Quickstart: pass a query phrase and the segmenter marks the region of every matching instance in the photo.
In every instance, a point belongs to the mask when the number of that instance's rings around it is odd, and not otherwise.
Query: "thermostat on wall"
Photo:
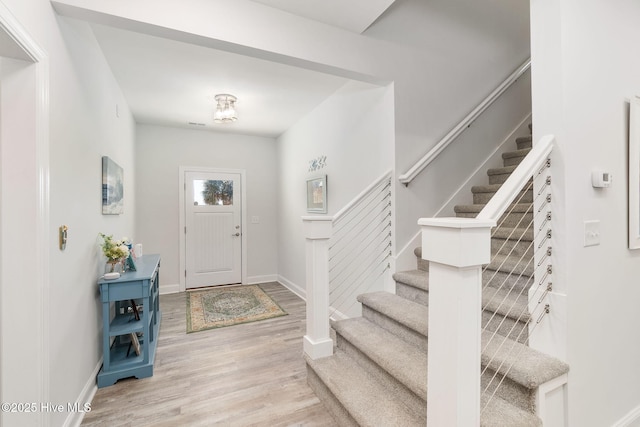
[[[592,179],[592,186],[595,188],[605,188],[611,186],[612,176],[609,172],[599,171],[592,171],[591,177]]]

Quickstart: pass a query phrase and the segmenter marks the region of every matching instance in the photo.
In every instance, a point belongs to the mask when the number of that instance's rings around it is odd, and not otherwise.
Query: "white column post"
[[[418,221],[422,228],[422,257],[430,261],[429,270],[428,392],[427,423],[431,426],[480,426],[480,374],[482,265],[490,262],[490,230],[495,225],[495,221],[470,218],[425,218]]]
[[[304,351],[312,360],[333,355],[333,342],[330,336],[329,309],[329,284],[328,241],[331,236],[333,226],[331,217],[311,216],[304,216],[303,219],[306,243],[306,334],[303,339]]]

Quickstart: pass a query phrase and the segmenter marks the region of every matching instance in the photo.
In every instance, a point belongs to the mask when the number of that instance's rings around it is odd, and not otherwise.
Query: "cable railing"
[[[406,186],[430,164],[443,151],[459,136],[468,128],[472,125],[479,116],[486,110],[530,68],[531,64],[531,59],[529,58],[510,75],[460,122],[452,129],[428,152],[419,160],[405,173],[399,176],[399,181]]]
[[[482,354],[491,348],[492,357],[483,361],[482,378],[482,412],[486,409],[503,384],[530,337],[551,309],[546,297],[552,286],[551,279],[552,270],[551,257],[552,252],[551,237],[551,180],[549,155],[552,148],[553,137],[545,137],[534,148],[499,191],[480,214],[479,219],[497,218],[497,225],[491,232],[492,255],[490,263],[483,268],[483,306],[482,317],[485,324],[482,333]],[[501,361],[494,360],[499,351],[501,355]]]
[[[329,241],[329,297],[332,317],[351,317],[360,315],[360,308],[356,298],[358,294],[374,290],[382,290],[384,286],[385,274],[390,268],[389,259],[392,253],[392,229],[391,173],[388,172],[366,189],[344,209],[334,216],[332,236]]]

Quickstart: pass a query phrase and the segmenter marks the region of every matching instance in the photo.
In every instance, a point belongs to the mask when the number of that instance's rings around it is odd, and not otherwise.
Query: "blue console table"
[[[159,306],[159,276],[160,256],[156,254],[142,256],[136,260],[136,271],[127,271],[115,280],[99,279],[99,283],[103,313],[103,365],[97,377],[98,388],[112,385],[120,379],[130,377],[143,378],[152,376],[161,317]],[[133,313],[128,313],[124,307],[128,307],[130,300],[135,300],[137,304],[142,303],[142,311],[137,321]],[[129,338],[131,334],[138,334],[140,345],[140,355],[131,348]],[[110,316],[112,303],[115,308],[115,317]]]

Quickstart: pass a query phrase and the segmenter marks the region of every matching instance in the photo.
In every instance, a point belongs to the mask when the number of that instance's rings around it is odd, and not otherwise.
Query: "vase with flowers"
[[[104,240],[101,246],[103,253],[107,258],[107,262],[105,272],[114,272],[118,270],[120,272],[124,271],[124,263],[130,252],[128,247],[129,239],[125,237],[119,240],[115,240],[112,235],[106,235],[100,232],[100,236]]]

